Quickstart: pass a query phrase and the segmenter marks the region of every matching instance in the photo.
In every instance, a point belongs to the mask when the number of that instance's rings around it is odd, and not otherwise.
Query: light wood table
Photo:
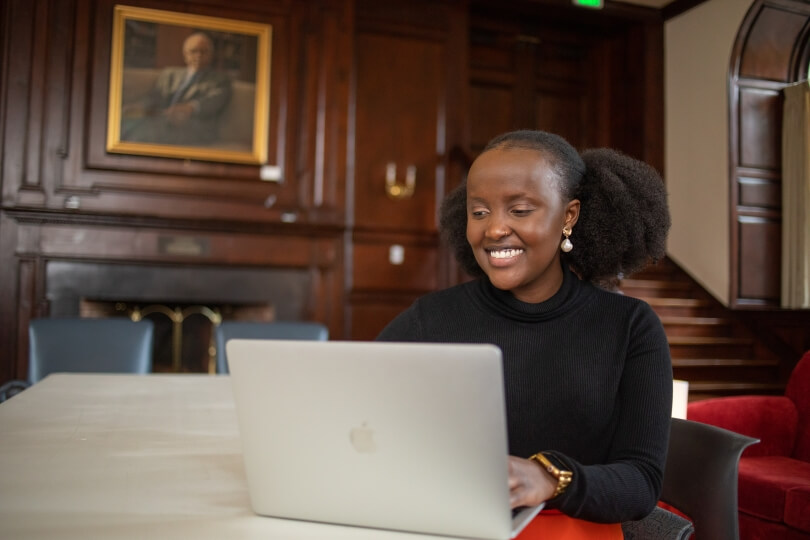
[[[230,380],[225,376],[195,375],[130,375],[54,374],[0,405],[0,539],[56,538],[65,540],[76,539],[284,539],[425,540],[429,536],[268,518],[255,515],[250,509]]]

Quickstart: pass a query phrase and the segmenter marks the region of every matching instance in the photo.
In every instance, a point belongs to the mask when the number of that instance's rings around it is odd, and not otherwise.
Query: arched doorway
[[[810,4],[799,0],[755,0],[742,23],[732,50],[729,77],[730,253],[730,306],[736,308],[778,308],[780,301],[782,196],[781,192],[782,172],[781,158],[782,142],[783,87],[807,78],[810,59]]]

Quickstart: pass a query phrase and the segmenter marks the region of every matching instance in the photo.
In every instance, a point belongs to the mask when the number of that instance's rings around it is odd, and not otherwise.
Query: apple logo
[[[367,422],[363,422],[360,427],[355,427],[350,430],[349,437],[352,445],[355,450],[360,453],[372,453],[376,451],[376,444],[374,440],[374,430],[367,425]]]

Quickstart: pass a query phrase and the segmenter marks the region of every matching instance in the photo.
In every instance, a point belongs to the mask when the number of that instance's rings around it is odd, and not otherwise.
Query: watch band
[[[538,463],[539,463],[544,470],[557,480],[557,485],[552,498],[556,497],[563,493],[572,480],[573,474],[571,471],[561,470],[554,465],[543,453],[537,453],[528,458]]]

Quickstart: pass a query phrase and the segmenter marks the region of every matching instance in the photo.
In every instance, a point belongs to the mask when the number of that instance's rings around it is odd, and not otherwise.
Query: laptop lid
[[[234,340],[226,344],[251,503],[257,515],[473,538],[508,539],[516,534],[509,505],[505,411],[500,349],[492,345],[329,341]],[[525,525],[540,509],[535,507],[516,519]]]

